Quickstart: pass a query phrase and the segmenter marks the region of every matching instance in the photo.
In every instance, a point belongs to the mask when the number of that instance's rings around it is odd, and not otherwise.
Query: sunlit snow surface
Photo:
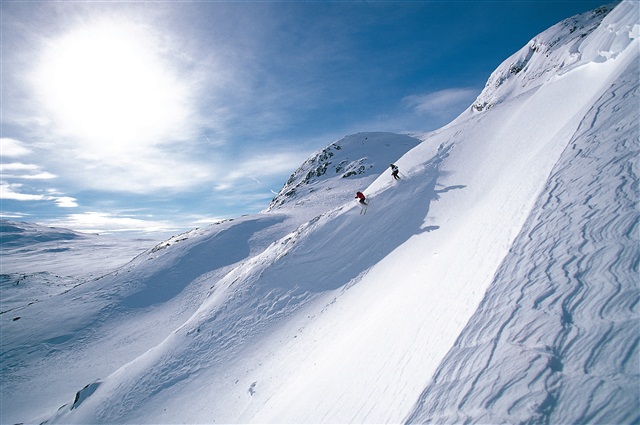
[[[16,314],[24,306],[69,290],[76,286],[89,282],[119,268],[157,242],[148,237],[132,238],[124,238],[76,232],[66,229],[39,226],[30,223],[0,220],[0,248],[2,256],[0,263],[0,287],[2,291],[0,311],[4,314]]]
[[[410,422],[451,423],[474,422],[489,423],[520,422],[543,423],[635,423],[639,422],[640,340],[638,262],[640,258],[638,194],[639,121],[637,64],[631,64],[585,116],[561,157],[521,232],[500,267],[483,301],[423,394],[409,418]]]
[[[386,133],[359,133],[335,142],[302,164],[265,212],[197,229],[154,246],[112,272],[21,307],[2,316],[2,422],[97,423],[383,423],[416,422],[637,423],[639,398],[638,177],[638,3],[625,1],[612,10],[600,9],[554,26],[499,67],[472,108],[443,129],[414,138]],[[371,201],[365,210],[352,198],[361,189]],[[13,294],[12,303],[32,296],[28,285]],[[389,174],[389,163],[399,165],[402,179],[396,183]],[[94,266],[79,258],[85,276]]]

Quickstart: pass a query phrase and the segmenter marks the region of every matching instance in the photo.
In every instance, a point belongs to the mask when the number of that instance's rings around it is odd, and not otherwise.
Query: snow
[[[13,310],[19,310],[25,305],[54,295],[99,277],[124,265],[154,242],[152,238],[123,239],[77,232],[66,229],[39,226],[31,223],[0,220],[0,248],[2,253],[0,283],[2,289],[1,308],[3,314]]]
[[[544,32],[496,69],[474,106],[440,131],[414,136],[362,132],[334,142],[310,158],[292,176],[265,211],[188,232],[147,248],[142,254],[87,268],[87,259],[101,252],[83,237],[69,236],[64,243],[85,253],[80,257],[58,256],[59,265],[76,285],[33,298],[44,278],[2,292],[2,423],[326,423],[475,422],[638,423],[639,379],[638,196],[638,2],[622,2],[611,11],[604,8],[568,19]],[[2,258],[17,273],[53,273],[53,253],[40,250],[41,268],[18,238]],[[352,196],[360,189],[371,199],[365,215]],[[57,232],[36,228],[39,236],[54,244]],[[398,164],[403,179],[393,181],[388,164]],[[5,312],[5,301],[20,307]]]
[[[410,422],[458,423],[469,420],[492,423],[532,420],[537,423],[638,423],[638,384],[640,369],[637,268],[640,249],[638,242],[638,157],[639,151],[637,123],[640,119],[640,110],[635,102],[618,102],[620,98],[632,99],[638,91],[637,67],[631,65],[589,111],[553,171],[527,222],[501,266],[480,307],[426,389],[410,418]],[[519,374],[503,373],[505,365]]]

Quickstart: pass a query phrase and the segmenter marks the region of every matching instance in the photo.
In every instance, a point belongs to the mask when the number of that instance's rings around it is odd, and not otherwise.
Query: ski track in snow
[[[640,290],[637,279],[640,250],[638,243],[640,216],[638,205],[639,178],[638,159],[640,154],[637,65],[631,65],[621,80],[609,89],[586,116],[552,174],[546,189],[498,272],[484,300],[407,419],[408,423],[635,423],[640,422],[640,391],[638,384],[640,377]]]

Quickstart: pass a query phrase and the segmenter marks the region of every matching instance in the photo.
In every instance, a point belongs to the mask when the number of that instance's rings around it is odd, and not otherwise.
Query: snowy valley
[[[263,212],[196,229],[155,245],[143,240],[102,248],[99,237],[6,221],[2,222],[1,423],[640,423],[640,228],[638,158],[640,152],[639,63],[640,5],[629,0],[564,20],[542,33],[498,67],[475,103],[448,126],[427,134],[357,133],[332,143],[302,164]],[[362,206],[354,200],[355,191],[364,191],[370,205]],[[392,180],[389,163],[399,165],[401,180]]]

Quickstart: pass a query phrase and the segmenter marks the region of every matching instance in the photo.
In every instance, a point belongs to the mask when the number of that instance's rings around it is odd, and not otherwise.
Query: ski
[[[365,202],[367,203],[360,203],[362,204],[361,207],[360,215],[366,215],[367,209],[368,209],[369,201]]]

